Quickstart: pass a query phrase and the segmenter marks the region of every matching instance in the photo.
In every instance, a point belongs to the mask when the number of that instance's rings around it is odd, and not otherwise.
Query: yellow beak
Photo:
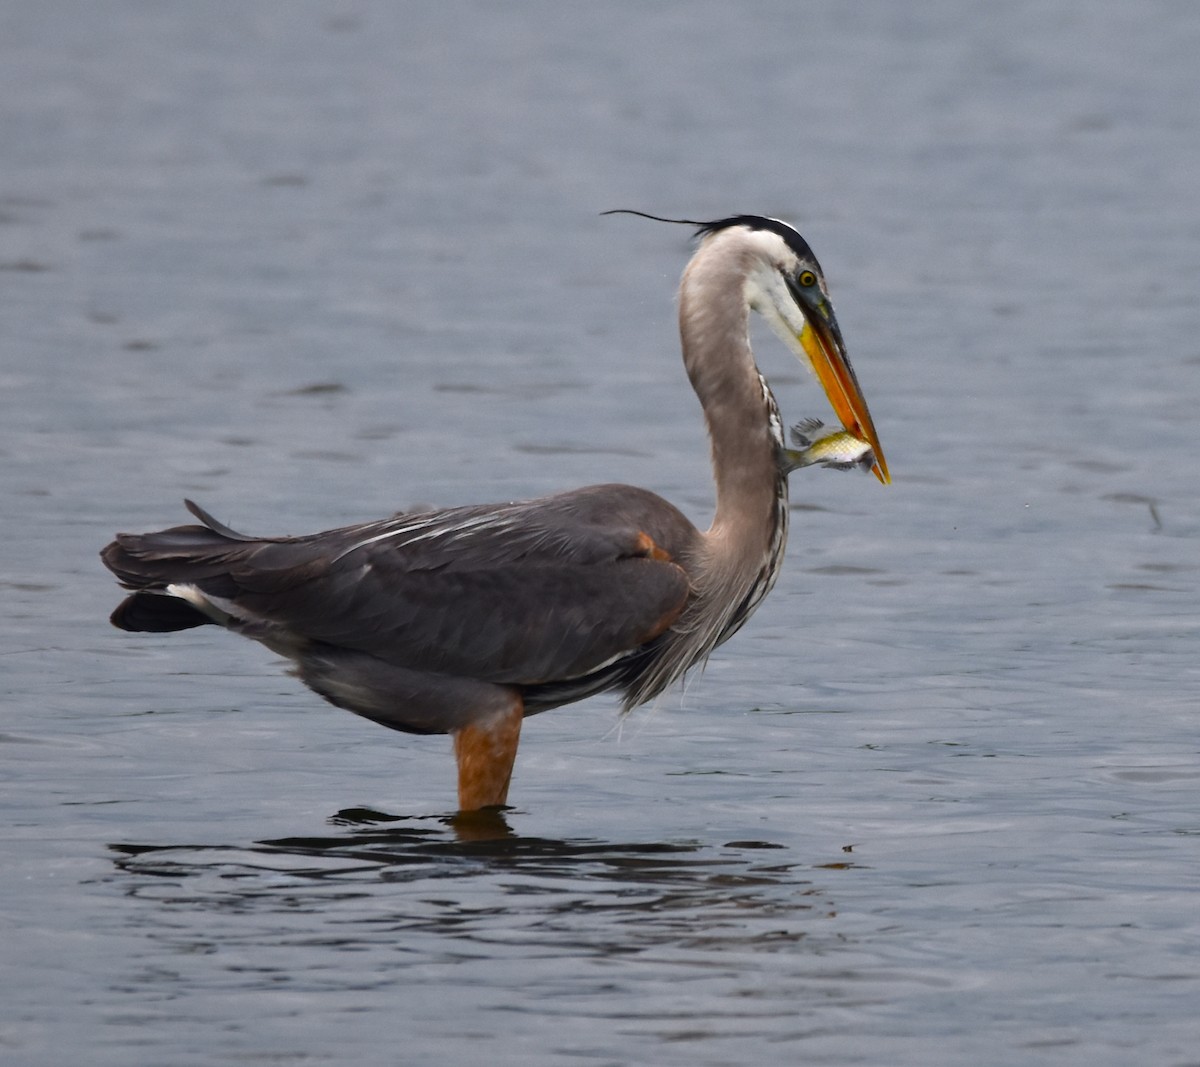
[[[808,315],[799,340],[838,418],[846,430],[870,444],[875,460],[872,470],[881,483],[888,484],[890,480],[886,461],[879,442],[867,404],[845,351],[836,323],[831,324],[816,315]]]

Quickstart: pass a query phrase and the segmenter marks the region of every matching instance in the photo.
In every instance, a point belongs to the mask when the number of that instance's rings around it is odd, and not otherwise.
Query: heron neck
[[[711,442],[716,505],[710,536],[733,539],[741,544],[745,558],[754,558],[753,548],[766,551],[776,535],[781,498],[786,505],[786,480],[777,464],[782,433],[776,404],[756,365],[748,338],[749,309],[743,292],[748,265],[730,264],[728,258],[698,255],[685,273],[680,293],[680,330],[686,370],[703,409]]]

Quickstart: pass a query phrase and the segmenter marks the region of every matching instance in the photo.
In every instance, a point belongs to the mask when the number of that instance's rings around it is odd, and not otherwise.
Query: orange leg
[[[505,804],[518,746],[524,709],[520,697],[515,697],[511,707],[480,722],[454,732],[454,745],[458,768],[458,798],[460,811],[471,811]]]

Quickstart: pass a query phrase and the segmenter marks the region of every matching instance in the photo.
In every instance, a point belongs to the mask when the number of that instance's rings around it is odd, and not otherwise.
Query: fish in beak
[[[829,300],[817,291],[799,299],[805,314],[805,323],[797,338],[843,427],[870,446],[875,460],[871,469],[883,485],[890,483],[890,475],[866,401],[849,360],[837,321]]]

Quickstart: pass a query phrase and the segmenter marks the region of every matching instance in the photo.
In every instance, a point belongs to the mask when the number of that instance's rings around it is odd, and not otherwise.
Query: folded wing
[[[216,621],[297,659],[313,644],[362,653],[395,667],[507,685],[537,685],[587,674],[647,643],[668,628],[681,612],[690,594],[685,562],[698,534],[677,510],[653,494],[627,486],[599,486],[534,501],[421,513],[297,538],[251,538],[224,527],[194,505],[188,505],[203,523],[142,535],[120,535],[103,553],[104,561],[133,593],[114,614],[113,623],[126,629],[167,630]]]

